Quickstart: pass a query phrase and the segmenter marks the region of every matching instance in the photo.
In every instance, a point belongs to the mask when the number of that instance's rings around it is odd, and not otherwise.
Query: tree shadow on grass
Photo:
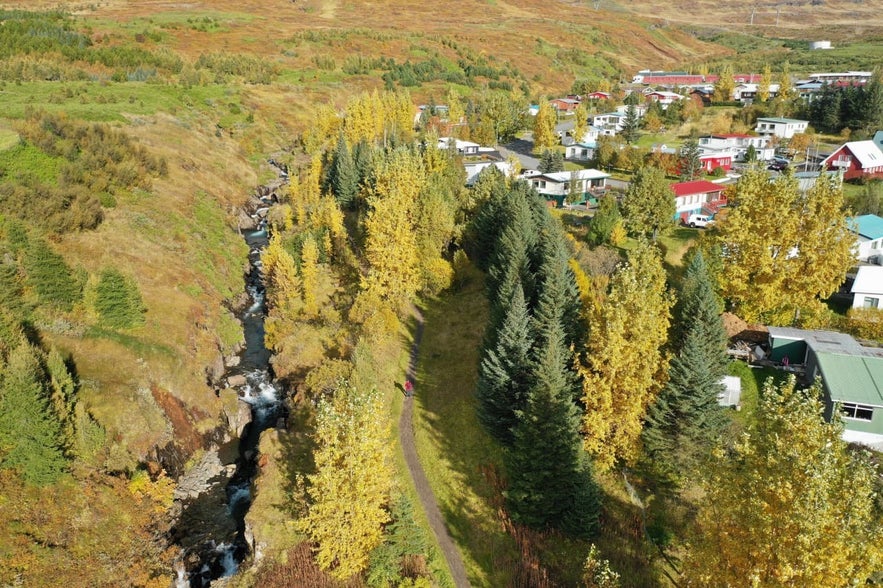
[[[457,290],[429,303],[425,312],[425,325],[416,373],[413,423],[420,460],[432,488],[449,533],[461,551],[471,584],[478,586],[511,586],[512,572],[518,567],[518,555],[514,542],[503,530],[499,509],[501,498],[487,474],[499,470],[500,450],[480,427],[476,417],[474,393],[479,349],[487,318],[483,281],[477,273],[460,282]]]

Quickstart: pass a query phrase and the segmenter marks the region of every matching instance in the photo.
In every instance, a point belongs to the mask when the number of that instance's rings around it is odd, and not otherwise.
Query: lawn
[[[683,258],[686,253],[692,245],[699,237],[702,229],[693,229],[679,226],[666,235],[659,238],[659,241],[665,256],[664,261],[668,267],[669,273],[671,273],[676,269],[681,267]]]
[[[728,368],[728,374],[740,377],[742,386],[741,391],[741,403],[740,410],[734,413],[734,420],[746,426],[752,422],[757,410],[762,389],[767,379],[772,377],[775,385],[785,381],[788,375],[786,372],[769,367],[762,367],[752,366],[741,360],[732,360]]]
[[[416,385],[414,424],[418,454],[454,541],[460,547],[471,585],[476,586],[511,586],[517,553],[513,541],[504,532],[500,522],[492,474],[500,472],[501,450],[481,429],[476,416],[474,395],[479,349],[488,317],[482,275],[474,270],[467,275],[461,288],[437,300],[430,301],[425,312],[425,326]]]
[[[0,152],[9,149],[17,144],[19,140],[19,135],[7,125],[0,121]]]

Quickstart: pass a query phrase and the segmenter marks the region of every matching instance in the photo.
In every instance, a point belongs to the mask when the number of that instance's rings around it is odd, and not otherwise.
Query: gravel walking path
[[[413,424],[413,392],[405,397],[399,424],[400,443],[403,449],[405,460],[432,530],[436,536],[442,552],[447,562],[457,588],[466,588],[470,586],[462,558],[448,531],[434,495],[418,457],[415,444]],[[411,349],[407,377],[409,381],[416,385],[416,375],[418,354],[424,326],[422,313],[415,306],[414,310],[417,324]]]

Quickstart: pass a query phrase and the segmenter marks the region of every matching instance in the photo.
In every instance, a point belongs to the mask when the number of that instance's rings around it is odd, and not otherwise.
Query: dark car
[[[772,161],[768,167],[768,170],[781,171],[785,170],[788,166],[788,162],[784,161]]]

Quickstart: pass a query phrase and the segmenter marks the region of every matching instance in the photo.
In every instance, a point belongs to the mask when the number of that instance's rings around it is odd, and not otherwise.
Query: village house
[[[856,236],[856,242],[853,248],[854,254],[857,260],[865,262],[872,262],[883,261],[883,257],[878,258],[877,256],[883,256],[883,218],[876,215],[868,214],[855,217],[849,219],[849,226]]]
[[[772,117],[766,118],[758,118],[755,132],[761,135],[767,136],[772,135],[780,138],[789,139],[796,134],[806,132],[808,125],[808,121],[786,118]]]
[[[549,101],[550,105],[560,113],[570,113],[575,111],[582,101],[575,98],[557,98]]]
[[[704,180],[675,183],[671,186],[675,197],[676,213],[675,218],[683,223],[691,214],[701,214],[711,216],[717,213],[719,209],[727,204],[727,199],[723,192],[724,188],[717,184]]]
[[[847,142],[822,161],[822,166],[834,170],[841,171],[844,180],[865,177],[883,176],[883,152],[873,140]]]
[[[770,141],[768,136],[751,135],[735,134],[716,134],[702,136],[698,138],[699,151],[704,155],[729,155],[735,161],[744,160],[749,147],[754,146],[758,161],[764,161],[774,158],[774,149],[768,145]]]
[[[593,159],[597,145],[594,141],[590,142],[584,142],[574,143],[565,147],[565,160],[580,161],[585,162]]]
[[[603,114],[591,115],[591,125],[599,130],[600,134],[606,136],[613,136],[622,131],[625,114],[617,112],[612,112]]]
[[[851,289],[853,296],[852,308],[868,308],[879,309],[883,308],[880,301],[883,300],[883,266],[862,266],[859,267]]]
[[[607,100],[611,99],[612,95],[610,93],[601,91],[597,91],[586,94],[584,100]]]
[[[741,102],[751,102],[756,99],[759,88],[759,84],[753,83],[744,83],[735,86],[733,94],[733,100]],[[769,95],[771,99],[777,96],[780,86],[779,84],[769,84]]]
[[[477,155],[481,147],[478,143],[460,140],[450,137],[438,137],[437,148],[443,150],[449,149],[453,145],[459,155]]]
[[[437,143],[437,148],[443,150],[454,148],[459,156],[461,156],[466,175],[466,186],[472,186],[480,173],[489,167],[495,167],[508,177],[514,172],[512,164],[504,160],[501,154],[496,150],[490,147],[483,147],[476,143],[457,139],[450,137],[439,137]]]
[[[584,169],[585,170],[543,173],[532,175],[526,178],[533,188],[550,203],[554,201],[555,205],[559,207],[563,205],[567,197],[571,192],[571,184],[574,184],[573,188],[578,197],[578,202],[593,202],[602,194],[606,187],[606,180],[610,175],[595,169]]]
[[[830,422],[835,411],[839,411],[844,427],[842,438],[848,442],[863,444],[879,451],[883,448],[883,349],[864,347],[847,334],[827,331],[809,331],[791,328],[769,327],[770,360],[787,365],[802,375],[802,384],[807,385],[819,378],[825,407],[825,419]]]
[[[670,104],[684,99],[684,96],[673,92],[665,91],[655,90],[645,94],[645,97],[648,102],[658,102],[660,106],[663,110],[667,109]]]
[[[699,158],[702,169],[709,174],[719,168],[726,172],[730,171],[735,158],[733,154],[719,153],[721,154],[701,154]]]

